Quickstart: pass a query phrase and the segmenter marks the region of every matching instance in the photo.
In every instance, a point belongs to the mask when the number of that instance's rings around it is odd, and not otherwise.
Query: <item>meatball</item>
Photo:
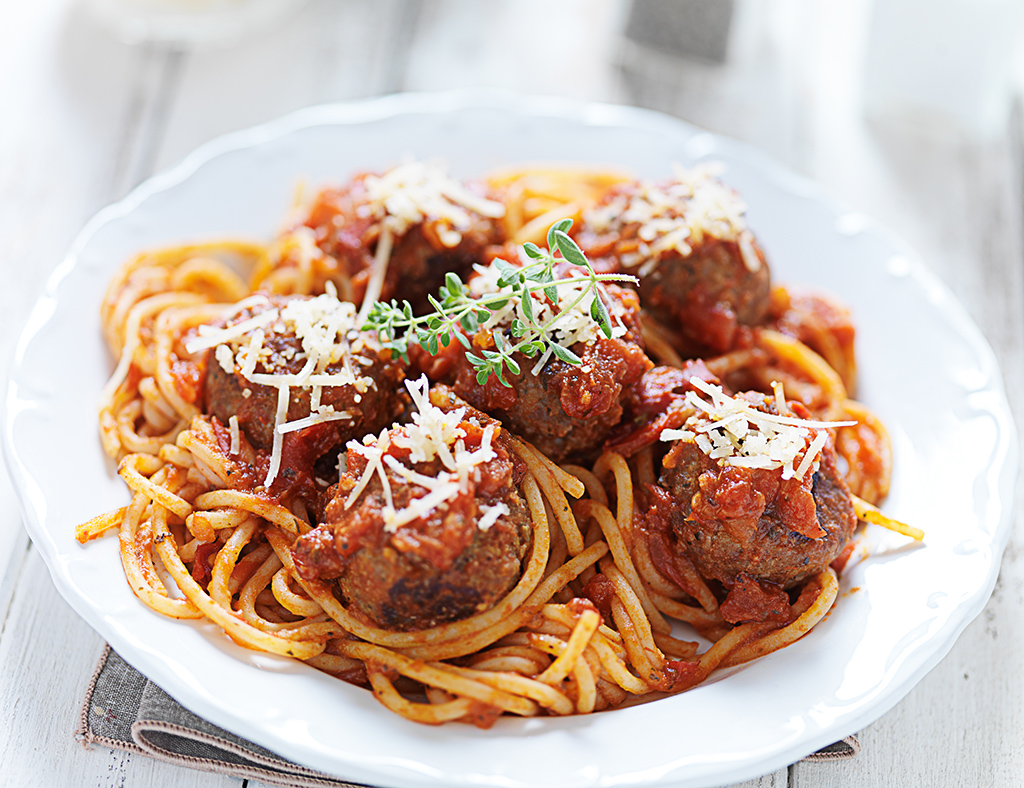
[[[413,161],[379,175],[362,173],[340,188],[324,189],[316,198],[302,224],[314,231],[316,245],[336,264],[341,273],[351,279],[353,300],[359,304],[367,292],[374,269],[374,261],[386,232],[391,245],[386,274],[379,293],[370,293],[377,300],[408,300],[418,312],[428,307],[427,296],[437,292],[449,270],[465,279],[475,263],[483,260],[485,247],[503,242],[503,231],[496,219],[504,215],[503,204],[487,199],[482,187],[474,184],[462,184],[447,177],[437,166]]]
[[[299,538],[292,552],[298,572],[305,578],[336,579],[345,603],[375,625],[393,631],[419,630],[468,617],[492,607],[517,584],[532,543],[532,519],[519,485],[525,470],[510,448],[510,438],[495,421],[457,399],[450,391],[438,386],[426,401],[422,388],[410,388],[419,410],[410,424],[392,427],[384,438],[349,443],[346,469],[328,495],[320,526]],[[449,436],[442,447],[435,438],[441,434]]]
[[[656,185],[637,182],[612,190],[599,205],[585,213],[577,241],[599,270],[618,270],[638,277],[640,298],[646,312],[663,326],[676,349],[686,357],[722,353],[748,342],[748,327],[762,322],[769,304],[770,276],[765,256],[746,224],[743,202],[704,168],[677,172],[675,180]]]
[[[229,338],[209,349],[202,384],[204,411],[226,425],[235,416],[238,426],[255,449],[265,453],[274,452],[276,437],[280,437],[280,477],[294,480],[297,474],[312,477],[314,464],[351,439],[378,430],[391,423],[406,405],[397,385],[404,375],[404,364],[379,347],[375,336],[354,330],[354,307],[325,294],[316,298],[296,296],[255,297],[223,322],[221,329],[248,323],[251,328],[240,335],[220,334]],[[287,395],[286,433],[275,436],[279,400],[283,389]],[[309,418],[310,424],[295,430],[287,425]],[[288,381],[284,389],[274,383],[277,377]]]
[[[668,520],[677,549],[684,551],[703,577],[719,580],[729,589],[742,576],[788,588],[823,570],[840,554],[853,532],[856,520],[849,489],[839,473],[832,438],[829,433],[816,458],[802,470],[803,460],[822,428],[806,427],[807,435],[798,439],[802,447],[786,467],[746,467],[708,456],[723,442],[707,431],[708,418],[700,416],[687,422],[696,435],[705,437],[704,446],[687,439],[677,441],[663,461],[663,472],[652,494],[654,504]],[[736,398],[758,411],[775,416],[780,415],[772,398],[748,392]],[[806,412],[799,403],[791,403],[792,412],[805,419]],[[748,425],[748,437],[756,429]]]
[[[506,386],[495,375],[481,383],[464,347],[454,340],[434,357],[416,359],[431,378],[444,381],[463,399],[499,419],[508,428],[556,462],[569,458],[589,459],[600,449],[608,435],[621,419],[623,393],[653,365],[643,351],[638,299],[634,291],[606,283],[600,290],[613,324],[612,337],[606,337],[589,317],[589,300],[578,306],[576,327],[566,331],[571,338],[579,338],[570,347],[582,363],[574,364],[550,355],[528,357],[518,351],[512,355],[520,370],[518,375],[505,371]],[[496,349],[495,334],[500,332],[508,345],[518,340],[508,328],[519,313],[513,304],[470,335],[471,352],[478,356]],[[494,266],[485,269],[469,284],[473,290],[496,290]],[[543,296],[534,297],[534,313],[538,313],[547,306],[551,311],[536,318],[540,321],[559,313]],[[564,280],[579,270],[565,264],[556,274]],[[574,294],[560,290],[560,303],[572,302]],[[574,316],[570,315],[564,324],[571,327]]]

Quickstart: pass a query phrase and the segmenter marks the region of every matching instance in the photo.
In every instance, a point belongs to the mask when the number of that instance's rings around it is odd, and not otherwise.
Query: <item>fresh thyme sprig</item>
[[[518,352],[530,359],[547,353],[569,364],[578,365],[583,362],[572,350],[556,341],[553,334],[562,318],[592,293],[589,315],[606,337],[612,338],[612,319],[598,286],[602,281],[635,282],[635,277],[618,274],[597,274],[583,252],[567,233],[573,222],[567,217],[552,225],[547,234],[547,251],[528,241],[522,248],[531,262],[519,267],[498,258],[492,263],[499,271],[498,292],[474,297],[457,275],[449,272],[436,297],[428,297],[434,312],[416,317],[409,302],[374,303],[368,313],[364,330],[376,331],[383,346],[407,360],[409,343],[414,342],[431,355],[437,354],[441,346],[448,347],[453,336],[469,351],[473,348],[467,335],[472,335],[497,311],[503,309],[512,299],[518,299],[524,319],[514,318],[509,328],[511,340],[498,327],[492,332],[495,350],[481,350],[479,355],[467,351],[466,357],[475,369],[477,382],[482,385],[493,374],[506,387],[510,386],[504,375],[506,369],[516,376],[521,370],[513,355]],[[559,310],[542,322],[538,321],[533,294],[540,291]],[[554,268],[561,260],[584,269],[583,273],[563,279],[556,278]],[[584,284],[571,298],[560,299],[559,287]]]

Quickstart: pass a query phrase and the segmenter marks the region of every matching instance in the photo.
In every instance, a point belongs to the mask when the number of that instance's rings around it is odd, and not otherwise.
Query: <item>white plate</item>
[[[992,352],[957,302],[904,245],[861,215],[841,212],[814,187],[756,152],[659,114],[625,108],[481,94],[408,95],[309,110],[213,142],[93,218],[53,277],[18,345],[6,406],[4,446],[31,535],[64,598],[125,658],[190,709],[219,725],[301,763],[354,780],[388,786],[542,786],[719,785],[770,772],[869,724],[895,704],[943,657],[989,597],[1010,528],[1017,453],[1016,434]],[[109,276],[132,252],[158,245],[234,236],[268,239],[276,232],[300,178],[314,186],[342,180],[358,169],[387,167],[406,155],[445,159],[457,176],[479,175],[498,165],[535,161],[611,163],[652,178],[665,177],[672,162],[723,161],[726,180],[746,197],[751,223],[768,253],[776,281],[826,288],[852,305],[859,330],[860,394],[891,427],[897,461],[888,512],[927,530],[926,547],[906,549],[902,537],[872,534],[872,555],[844,574],[840,598],[832,614],[799,643],[679,696],[634,708],[569,719],[503,719],[486,732],[462,725],[432,728],[410,724],[379,707],[370,694],[293,662],[236,648],[211,625],[175,622],[152,613],[134,598],[122,574],[113,537],[82,546],[72,538],[76,523],[126,502],[129,495],[100,449],[95,422],[96,398],[113,364],[101,341],[96,309]]]

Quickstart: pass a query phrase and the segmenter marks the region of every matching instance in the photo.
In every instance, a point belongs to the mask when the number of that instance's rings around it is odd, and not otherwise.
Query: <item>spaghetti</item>
[[[717,420],[749,437],[762,421],[775,438],[798,424],[787,461],[757,471],[764,486],[780,474],[810,497],[811,479],[840,465],[850,517],[901,529],[876,508],[887,492],[891,455],[882,422],[846,394],[855,369],[851,340],[822,317],[820,304],[774,289],[771,308],[723,351],[692,356],[670,327],[649,314],[630,338],[636,371],[603,416],[601,437],[569,444],[562,466],[493,417],[518,406],[488,408],[471,387],[460,388],[441,347],[410,360],[431,382],[394,358],[393,338],[366,332],[347,299],[399,288],[407,259],[416,258],[418,282],[432,279],[424,259],[445,259],[476,233],[495,241],[543,243],[546,226],[567,215],[582,220],[581,245],[587,235],[588,212],[619,199],[629,181],[618,172],[522,167],[491,175],[485,193],[430,181],[433,170],[418,170],[319,195],[297,224],[268,246],[236,242],[186,246],[140,254],[111,281],[101,312],[105,337],[119,362],[101,398],[99,423],[103,445],[132,494],[129,504],[81,524],[76,535],[83,543],[116,529],[126,578],[139,599],[163,616],[211,620],[241,646],[295,658],[371,690],[384,707],[428,725],[457,720],[487,727],[502,715],[583,714],[688,689],[714,673],[781,649],[810,631],[837,599],[837,559],[848,555],[852,525],[836,535],[836,550],[811,571],[768,579],[750,572],[717,573],[679,543],[678,510],[699,510],[698,493],[672,500],[685,461],[723,473],[745,473],[694,448],[735,433],[715,432],[695,415],[714,397]],[[322,233],[317,214],[358,213],[367,246],[358,265],[337,255],[338,238]],[[446,347],[494,348],[497,321],[483,340],[471,331]],[[388,192],[377,209],[351,207],[373,190]],[[745,255],[763,261],[747,230],[741,229]],[[507,396],[493,379],[478,387],[490,397]],[[761,400],[733,398],[727,391],[762,391]],[[501,252],[473,250],[481,266]],[[581,407],[572,423],[593,418]]]

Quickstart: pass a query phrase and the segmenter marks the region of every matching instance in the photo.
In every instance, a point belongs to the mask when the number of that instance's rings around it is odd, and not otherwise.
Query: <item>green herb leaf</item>
[[[558,232],[567,233],[573,223],[571,218],[566,218],[557,222],[550,227],[547,236],[547,244],[550,251],[552,252],[556,249],[555,240],[555,234]]]
[[[510,287],[518,283],[520,278],[521,272],[520,268],[500,258],[496,258],[493,262],[493,264],[501,274],[498,283],[498,287]]]
[[[533,310],[533,300],[532,296],[528,294],[524,294],[521,300],[522,311],[528,322],[532,326],[536,327],[537,325]]]
[[[589,262],[577,244],[565,232],[559,231],[555,231],[554,236],[555,244],[565,259],[572,264],[590,269]]]
[[[540,248],[531,242],[526,242],[523,246],[525,254],[532,259],[540,259],[544,253]]]
[[[606,337],[610,339],[612,337],[611,320],[608,310],[602,299],[599,291],[595,290],[594,297],[591,304],[590,313],[591,317],[599,326]]]
[[[559,359],[569,364],[578,365],[582,364],[582,360],[572,351],[554,342],[549,342],[548,346],[552,351],[553,355]]]
[[[448,272],[446,275],[445,280],[448,292],[454,296],[461,296],[464,290],[464,286],[458,276],[452,272]]]
[[[432,295],[427,296],[429,302],[434,308],[438,314],[442,316],[446,314],[446,308]],[[411,318],[411,306],[410,308],[409,320]]]
[[[548,267],[537,275],[534,279],[538,282],[543,283],[547,282],[554,283],[555,281],[552,270]],[[559,300],[557,289],[557,285],[553,285],[544,289],[545,296],[556,306]]]

